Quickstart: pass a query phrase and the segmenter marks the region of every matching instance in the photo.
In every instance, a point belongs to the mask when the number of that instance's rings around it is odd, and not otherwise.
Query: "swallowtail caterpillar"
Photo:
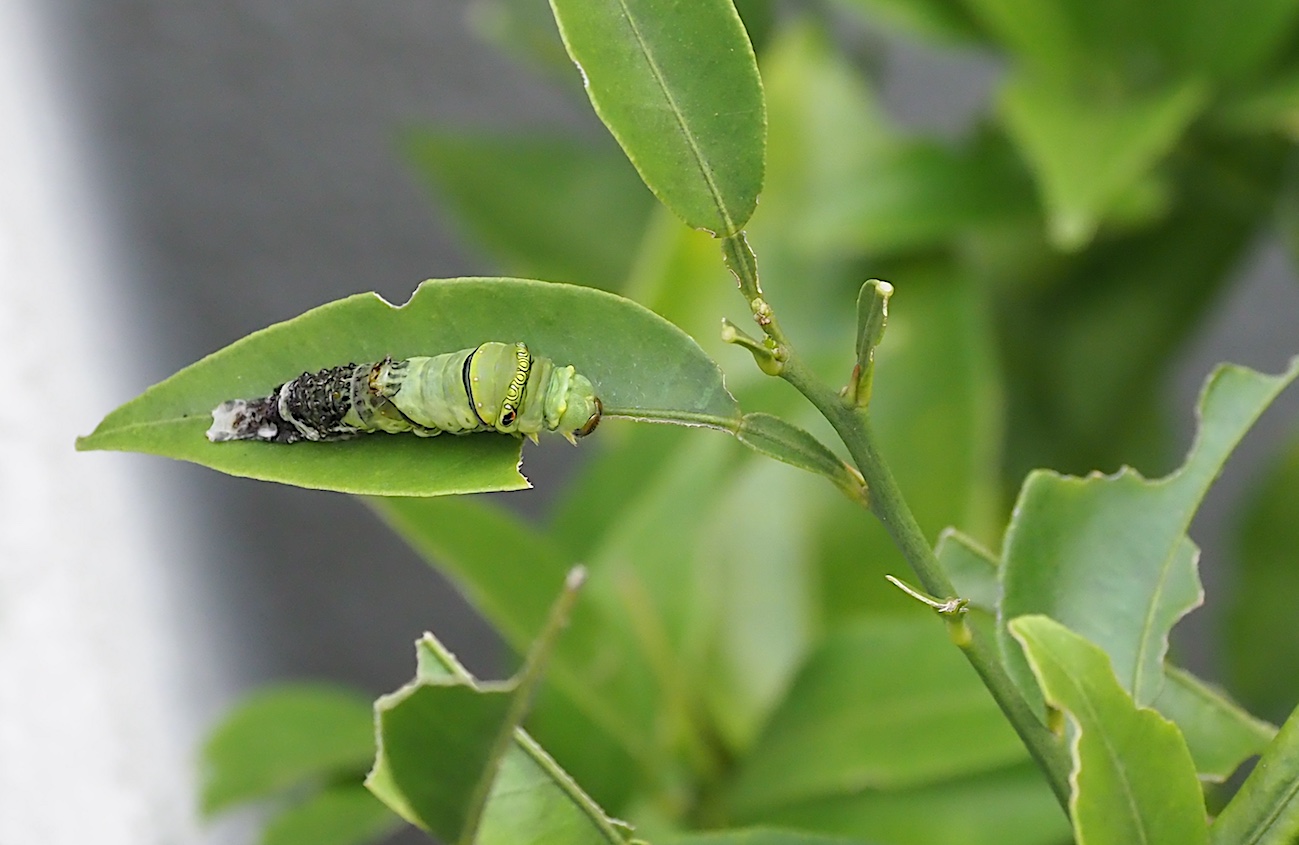
[[[433,356],[345,365],[302,375],[283,384],[261,399],[237,399],[224,402],[212,410],[213,422],[206,435],[210,441],[253,440],[281,443],[342,440],[367,432],[412,432],[420,436],[491,431],[533,438],[542,431],[557,431],[571,442],[594,431],[604,410],[590,381],[569,366],[556,366],[548,357],[533,357],[525,343],[486,342],[474,348]]]

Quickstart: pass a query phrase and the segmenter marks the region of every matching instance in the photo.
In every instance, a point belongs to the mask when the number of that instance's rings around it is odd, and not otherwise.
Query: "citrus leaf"
[[[534,353],[574,367],[593,381],[608,414],[733,429],[738,423],[739,409],[722,382],[722,373],[689,337],[663,319],[627,299],[588,288],[516,279],[469,278],[424,282],[404,306],[392,306],[374,294],[360,294],[330,303],[251,335],[185,369],[109,414],[91,435],[78,439],[78,448],[139,451],[192,461],[230,474],[322,489],[364,494],[422,496],[525,488],[528,482],[517,471],[522,441],[495,433],[427,438],[374,434],[343,442],[281,445],[252,442],[209,443],[204,434],[213,407],[228,399],[264,396],[277,385],[306,371],[358,362],[451,352],[490,340],[527,341]]]
[[[449,843],[483,845],[567,843],[574,845],[624,845],[623,833],[518,726],[539,680],[542,663],[563,623],[578,583],[571,579],[519,677],[508,683],[480,684],[429,634],[417,642],[417,674],[411,683],[375,703],[380,749],[366,785],[396,813]]]
[[[1175,725],[1153,710],[1138,707],[1120,685],[1103,650],[1046,616],[1026,616],[1011,620],[1010,631],[1020,641],[1049,704],[1067,713],[1071,724],[1070,747],[1074,762],[1071,777],[1070,814],[1079,845],[1120,842],[1153,845],[1194,845],[1208,842],[1205,805],[1189,749]]]
[[[1001,570],[1004,596],[999,616],[1001,647],[1010,672],[1027,696],[1037,696],[1032,673],[1011,640],[1005,624],[1019,616],[1038,612],[1049,616],[1097,644],[1109,655],[1121,684],[1141,706],[1151,703],[1160,692],[1170,627],[1203,599],[1195,563],[1197,552],[1185,532],[1206,491],[1241,438],[1276,395],[1299,374],[1299,357],[1285,373],[1271,377],[1237,366],[1220,366],[1207,381],[1199,403],[1199,432],[1183,467],[1163,479],[1148,481],[1129,467],[1112,476],[1065,477],[1048,471],[1034,471],[1024,483],[1005,540]]]
[[[580,69],[593,106],[656,196],[687,224],[725,238],[740,231],[753,212],[762,185],[765,125],[765,111],[755,57],[742,23],[731,0],[693,0],[687,4],[667,0],[551,0],[567,50]]]

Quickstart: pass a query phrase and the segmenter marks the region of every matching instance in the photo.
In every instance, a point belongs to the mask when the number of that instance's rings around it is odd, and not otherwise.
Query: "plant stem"
[[[912,514],[888,466],[881,456],[865,413],[844,404],[838,394],[816,377],[785,343],[787,355],[780,375],[808,399],[835,428],[867,482],[871,510],[880,520],[909,563],[925,590],[937,597],[955,597],[955,588],[936,558],[929,543]],[[960,647],[1033,757],[1042,769],[1062,806],[1068,811],[1070,759],[1064,744],[1037,716],[1007,673],[995,649],[979,631],[971,628],[971,636]]]

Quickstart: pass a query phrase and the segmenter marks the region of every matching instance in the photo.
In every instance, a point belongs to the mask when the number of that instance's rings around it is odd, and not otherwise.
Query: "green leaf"
[[[1172,666],[1166,666],[1163,686],[1153,704],[1158,711],[1176,723],[1184,736],[1202,781],[1223,782],[1247,759],[1260,753],[1276,734],[1276,727],[1254,717],[1230,700],[1225,694],[1185,671]]]
[[[539,678],[544,658],[564,622],[578,582],[571,579],[518,679],[504,684],[478,684],[430,634],[417,643],[417,678],[401,690],[380,699],[375,707],[380,740],[378,758],[365,784],[394,811],[449,843],[487,845],[518,843],[570,842],[575,844],[623,845],[624,838],[609,819],[518,726]]]
[[[361,845],[378,842],[396,831],[401,824],[400,820],[358,782],[352,785],[329,788],[275,816],[268,825],[261,840],[261,845]]]
[[[1299,836],[1299,709],[1291,715],[1238,792],[1218,816],[1210,829],[1211,841],[1215,845],[1292,845]]]
[[[406,304],[396,308],[374,294],[361,294],[333,302],[249,336],[187,368],[109,414],[92,435],[78,439],[78,448],[139,451],[192,461],[234,475],[360,494],[422,496],[525,488],[528,482],[517,472],[521,440],[493,434],[458,437],[362,436],[350,441],[283,446],[253,442],[210,443],[204,435],[212,408],[224,400],[266,395],[275,386],[306,371],[348,363],[450,352],[489,340],[525,340],[535,353],[575,367],[594,382],[608,414],[734,428],[740,416],[735,402],[723,385],[721,372],[687,335],[631,300],[587,288],[513,279],[459,279],[424,282]]]
[[[230,712],[206,741],[203,752],[204,779],[201,801],[203,814],[210,815],[240,803],[269,797],[314,779],[324,779],[340,773],[364,771],[375,753],[370,700],[352,690],[321,684],[284,684],[251,695]]]
[[[592,104],[655,195],[688,225],[724,237],[739,232],[753,212],[762,183],[766,118],[756,61],[744,27],[730,0],[694,0],[688,4],[663,0],[551,0],[567,51],[580,68]]]
[[[512,275],[576,283],[614,290],[624,284],[654,201],[627,160],[612,144],[598,146],[572,139],[481,133],[421,131],[408,134],[405,145],[408,155],[466,229]]]
[[[730,801],[738,818],[759,818],[771,809],[835,795],[915,787],[981,771],[991,771],[1024,759],[1024,748],[978,678],[933,618],[885,618],[861,621],[832,634],[810,657],[794,679],[785,700],[772,716],[737,777]]]
[[[748,829],[689,834],[673,837],[663,841],[662,845],[854,845],[849,840],[791,831],[785,831],[770,829]]]
[[[1010,82],[1002,94],[1001,106],[1007,129],[1034,170],[1048,211],[1051,237],[1058,246],[1071,249],[1085,245],[1122,196],[1142,179],[1174,146],[1205,103],[1205,87],[1195,82],[1187,82],[1148,94],[1121,98],[1080,95],[1068,88],[1042,79],[1021,75]]]
[[[812,473],[824,476],[851,498],[865,504],[867,499],[865,483],[859,472],[836,455],[806,430],[773,415],[757,412],[744,415],[737,433],[738,439],[759,453]]]
[[[1058,803],[1035,766],[1026,763],[1012,768],[906,790],[867,791],[833,796],[795,806],[764,809],[762,823],[857,838],[879,845],[1056,845],[1067,839],[1069,827]]]
[[[1023,614],[1044,613],[1097,644],[1109,655],[1120,683],[1141,706],[1151,703],[1160,691],[1169,630],[1181,616],[1200,603],[1202,595],[1195,563],[1198,553],[1185,532],[1203,496],[1237,443],[1275,396],[1299,374],[1298,357],[1284,374],[1269,377],[1241,367],[1222,366],[1208,379],[1199,403],[1199,432],[1183,467],[1163,479],[1149,481],[1128,467],[1113,476],[1064,477],[1049,471],[1035,471],[1025,482],[1005,538],[1002,568],[1001,647],[1010,672],[1027,695],[1036,695],[1033,676],[1011,640],[1005,623]]]
[[[1049,704],[1067,713],[1071,724],[1070,748],[1074,763],[1071,779],[1070,815],[1079,843],[1146,843],[1150,845],[1193,845],[1208,842],[1204,801],[1189,750],[1176,726],[1153,710],[1137,707],[1115,677],[1105,651],[1046,616],[1023,616],[1010,621],[1010,631],[1021,642]]]
[[[1274,718],[1283,717],[1299,697],[1299,645],[1293,628],[1294,602],[1299,593],[1299,568],[1296,564],[1296,551],[1299,547],[1299,437],[1295,438],[1278,458],[1270,462],[1270,469],[1250,495],[1237,529],[1238,569],[1224,628],[1226,666],[1233,690],[1256,711]]]

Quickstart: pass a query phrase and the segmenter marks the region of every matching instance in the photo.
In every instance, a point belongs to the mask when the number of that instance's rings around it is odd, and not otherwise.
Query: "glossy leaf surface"
[[[1065,712],[1070,720],[1070,746],[1072,757],[1070,813],[1077,841],[1082,845],[1139,841],[1148,845],[1196,845],[1208,842],[1204,802],[1190,753],[1176,726],[1153,710],[1138,707],[1118,682],[1103,650],[1045,616],[1024,616],[1011,621],[1010,630],[1022,644],[1049,704]]]
[[[659,199],[688,225],[725,237],[741,230],[753,212],[762,183],[766,116],[755,58],[742,22],[730,0],[695,0],[685,4],[672,0],[551,0],[568,53],[579,66],[593,106]]]
[[[589,288],[513,279],[456,279],[425,282],[405,305],[396,308],[373,294],[361,294],[333,302],[251,335],[185,369],[108,415],[92,435],[79,439],[78,448],[139,451],[192,461],[230,474],[352,493],[421,496],[523,488],[528,485],[517,469],[522,441],[493,433],[427,438],[373,434],[335,443],[299,443],[289,446],[252,442],[209,443],[204,435],[213,406],[228,399],[265,396],[277,385],[302,373],[345,363],[438,354],[501,339],[524,340],[535,353],[575,367],[594,382],[607,413],[731,428],[738,422],[738,407],[723,385],[721,372],[692,340],[669,323],[629,300]]]

